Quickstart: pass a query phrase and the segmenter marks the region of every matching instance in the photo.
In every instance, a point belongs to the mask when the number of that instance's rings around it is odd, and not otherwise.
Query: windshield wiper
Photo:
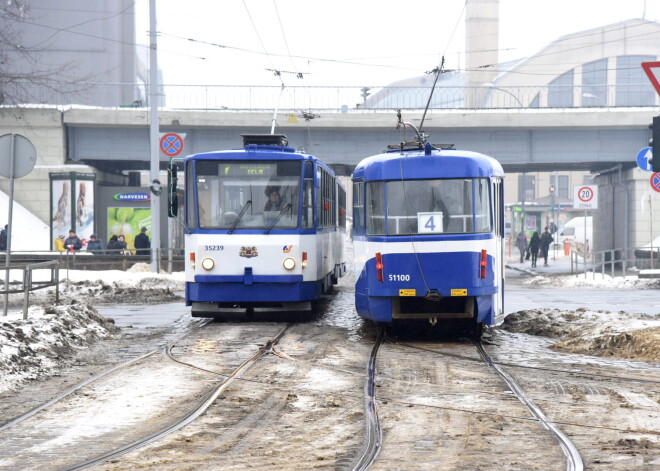
[[[264,234],[268,234],[273,228],[279,220],[284,213],[289,210],[292,209],[292,205],[293,204],[289,203],[283,207],[280,211],[278,215],[269,226],[265,231]]]
[[[251,205],[252,204],[252,200],[248,200],[243,206],[241,210],[232,224],[228,232],[228,234],[232,234],[234,230],[240,221],[242,217],[246,211]]]

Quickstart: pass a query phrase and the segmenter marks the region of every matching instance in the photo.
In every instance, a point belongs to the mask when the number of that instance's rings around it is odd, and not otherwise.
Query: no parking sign
[[[651,175],[650,182],[651,186],[656,192],[660,192],[660,172],[656,172]]]
[[[162,134],[159,143],[161,152],[165,155],[169,157],[174,157],[180,154],[184,148],[184,144],[183,139],[185,138],[185,134],[180,134],[171,132],[167,132],[169,133]]]
[[[598,200],[597,195],[598,187],[594,185],[575,185],[574,188],[574,209],[597,209],[598,205],[597,202]]]

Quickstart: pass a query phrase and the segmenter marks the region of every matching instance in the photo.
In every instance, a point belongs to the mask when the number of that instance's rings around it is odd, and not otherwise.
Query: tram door
[[[493,181],[493,216],[495,240],[496,244],[495,265],[495,282],[497,285],[497,291],[495,296],[494,309],[495,316],[501,315],[504,311],[504,298],[503,294],[504,284],[504,226],[503,183],[501,178],[495,178]]]

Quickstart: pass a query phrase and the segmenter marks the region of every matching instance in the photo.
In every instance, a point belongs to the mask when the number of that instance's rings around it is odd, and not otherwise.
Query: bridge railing
[[[285,86],[161,84],[159,88],[160,108],[200,110],[269,111],[277,110],[294,114],[295,119],[303,118],[301,111],[347,112],[363,112],[402,109],[417,110],[425,108],[429,98],[430,86],[405,87],[393,86]],[[497,109],[551,109],[584,108],[657,107],[660,102],[650,83],[629,85],[548,86],[497,86],[492,84],[476,87],[452,86],[439,86],[434,90],[430,108],[436,110]],[[54,92],[52,87],[43,97],[33,96],[31,103],[40,102],[64,106],[79,104],[117,108],[139,108],[148,106],[148,88],[143,85],[120,83],[87,83],[79,83],[79,89],[69,89],[65,92]]]

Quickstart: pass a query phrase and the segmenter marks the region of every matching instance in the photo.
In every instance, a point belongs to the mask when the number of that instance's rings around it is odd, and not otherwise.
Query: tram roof
[[[475,152],[449,149],[434,149],[429,155],[425,155],[424,149],[412,151],[408,150],[378,154],[364,159],[357,165],[353,174],[353,180],[386,180],[444,178],[466,178],[498,176],[503,178],[504,174],[501,164],[493,158],[483,154]]]
[[[313,161],[325,168],[329,172],[334,175],[334,171],[326,163],[314,156],[309,154],[299,152],[294,149],[289,147],[266,145],[255,145],[251,144],[240,148],[212,151],[188,155],[182,160],[243,160],[247,161],[254,160],[298,160],[303,161],[308,160]]]

